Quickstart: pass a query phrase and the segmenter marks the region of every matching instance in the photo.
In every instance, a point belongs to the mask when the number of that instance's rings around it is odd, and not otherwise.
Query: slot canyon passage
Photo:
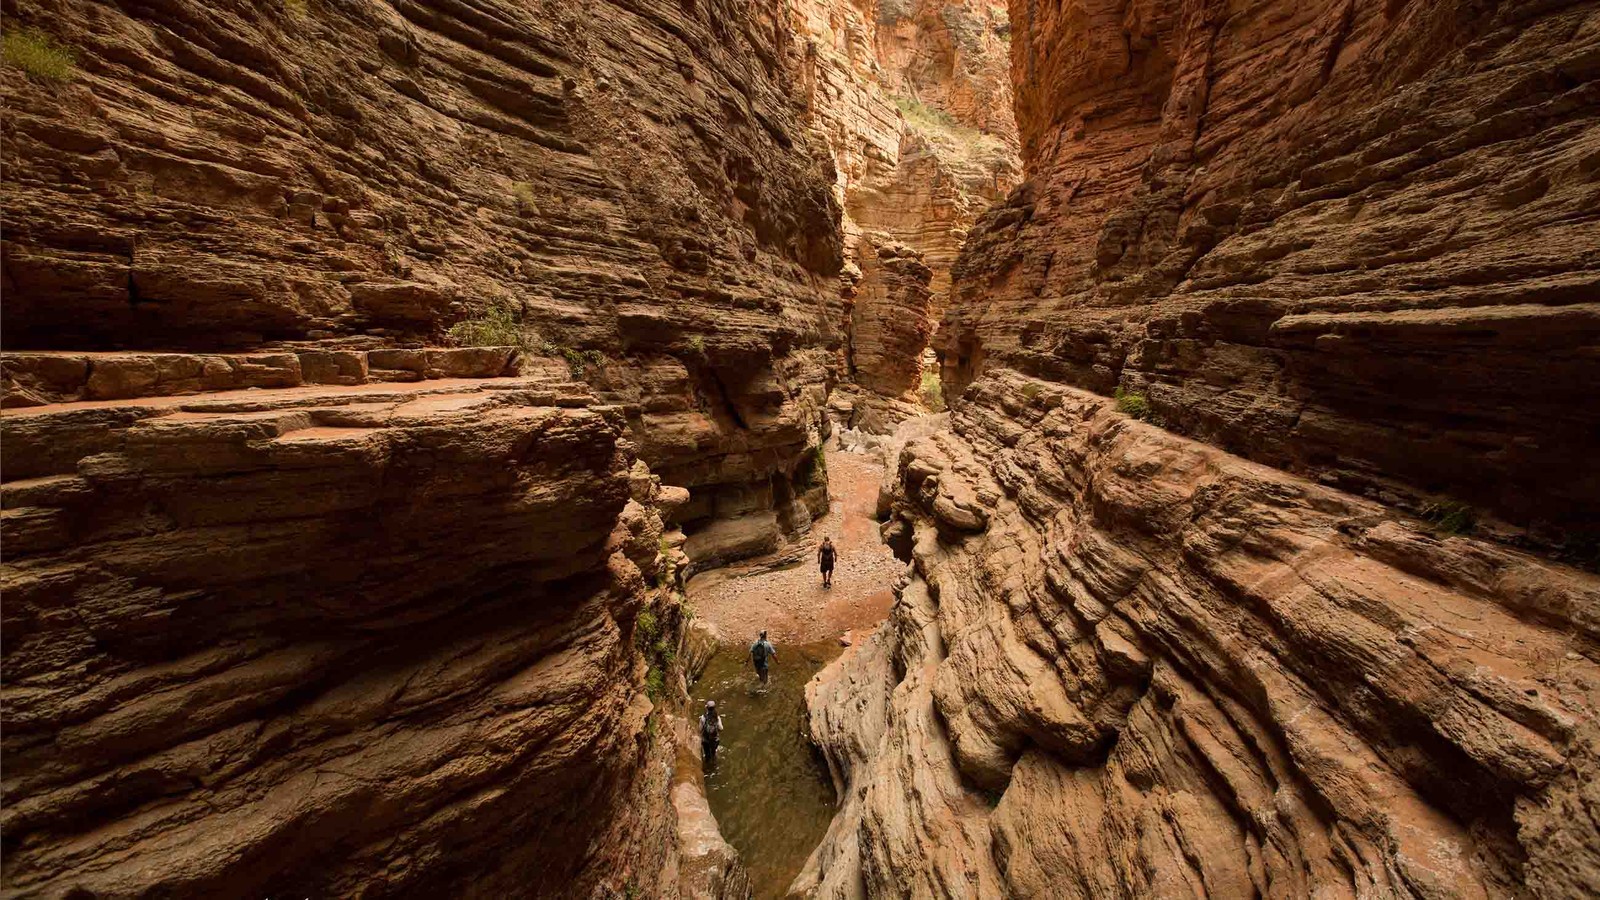
[[[7,897],[1592,897],[1600,891],[1600,1],[1527,0],[2,0],[0,359],[0,895]],[[719,759],[704,761],[695,718],[708,698],[728,711]],[[757,690],[747,648],[762,627],[779,642],[771,686]],[[821,589],[814,554],[823,534],[841,544],[837,585]]]

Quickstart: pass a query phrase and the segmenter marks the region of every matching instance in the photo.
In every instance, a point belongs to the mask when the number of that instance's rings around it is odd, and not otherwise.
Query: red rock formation
[[[5,889],[21,893],[346,894],[738,894],[741,873],[692,826],[675,836],[668,731],[646,729],[645,663],[631,632],[643,603],[671,608],[658,566],[681,567],[687,538],[663,530],[635,458],[655,464],[675,521],[693,528],[755,514],[767,540],[801,532],[827,500],[810,464],[841,342],[833,307],[841,256],[830,164],[803,126],[791,79],[799,64],[787,12],[747,0],[332,3],[53,2],[6,5],[6,30],[41,29],[73,51],[75,72],[63,82],[25,72],[9,51],[0,75],[5,189],[0,287],[4,294]],[[505,347],[441,347],[460,323],[506,322]]]
[[[960,3],[906,2],[857,3],[846,0],[802,0],[797,5],[797,30],[807,42],[799,79],[809,102],[809,125],[828,145],[837,168],[836,195],[846,211],[842,230],[848,247],[845,296],[881,294],[892,287],[875,285],[877,248],[892,243],[917,250],[929,269],[935,322],[942,313],[950,283],[949,272],[968,229],[985,207],[1004,196],[1017,179],[1017,164],[1006,56],[1007,23],[1003,5],[989,0],[968,0]],[[869,398],[882,411],[896,410],[899,405]],[[885,418],[887,428],[906,413]],[[888,394],[891,399],[905,390],[897,387]],[[918,358],[920,347],[906,354]]]
[[[252,390],[194,397],[63,404],[4,412],[5,776],[6,888],[38,895],[457,893],[483,895],[651,884],[677,852],[656,757],[672,752],[647,732],[644,666],[630,636],[640,604],[652,601],[662,526],[653,509],[656,484],[635,462],[620,409],[598,406],[561,369],[516,378]]]
[[[922,376],[922,352],[934,330],[928,289],[929,268],[922,263],[922,255],[909,247],[880,241],[867,244],[874,252],[859,254],[862,282],[850,307],[850,378],[860,387],[889,399],[908,399],[916,390]]]
[[[1002,373],[977,381],[953,415],[953,430],[913,440],[902,453],[891,508],[909,537],[913,565],[888,624],[808,687],[812,730],[836,774],[844,807],[793,889],[803,896],[1330,896],[1577,897],[1600,891],[1600,754],[1600,578],[1472,538],[1442,535],[1425,522],[1126,418],[1097,395]]]
[[[1012,3],[1014,84],[1028,182],[979,224],[955,269],[955,299],[941,331],[951,429],[908,442],[888,496],[886,534],[912,564],[890,622],[810,688],[811,726],[835,773],[845,805],[793,890],[807,896],[1280,896],[1575,897],[1600,893],[1600,576],[1507,546],[1506,537],[1539,546],[1593,525],[1597,411],[1583,396],[1600,374],[1600,310],[1594,306],[1597,10],[1596,3],[1116,3]],[[1463,536],[1464,508],[1431,523],[1410,513],[1440,493],[1532,527],[1524,534],[1495,523]]]
[[[757,2],[718,0],[687,7],[647,0],[575,3],[309,3],[58,4],[18,8],[11,22],[50,31],[77,53],[77,77],[53,84],[5,67],[4,329],[7,348],[255,351],[266,341],[341,341],[328,350],[441,341],[448,325],[498,311],[516,322],[533,351],[618,369],[606,384],[647,399],[629,414],[646,459],[694,494],[705,519],[747,496],[762,496],[774,517],[792,518],[781,495],[806,490],[788,480],[820,438],[820,396],[836,369],[837,323],[829,308],[842,260],[828,168],[801,122],[789,75],[798,65],[789,18]],[[195,381],[197,373],[159,372],[164,382]],[[362,381],[358,370],[327,377]]]
[[[1532,529],[1529,541],[1551,543],[1593,526],[1600,476],[1590,461],[1600,413],[1587,397],[1600,375],[1596,262],[1594,3],[1248,3],[1226,9],[1196,0],[1127,4],[1079,0],[1061,5],[1013,4],[1013,77],[1028,183],[984,220],[957,269],[958,295],[941,337],[950,394],[996,363],[1107,393],[1116,387],[1140,393],[1168,426],[1243,455],[1392,502],[1446,495]]]

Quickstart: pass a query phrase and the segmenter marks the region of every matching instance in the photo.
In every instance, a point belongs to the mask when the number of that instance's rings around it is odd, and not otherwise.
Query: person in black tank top
[[[831,537],[825,537],[818,550],[818,556],[824,587],[831,587],[832,576],[836,558],[836,550],[831,541]]]

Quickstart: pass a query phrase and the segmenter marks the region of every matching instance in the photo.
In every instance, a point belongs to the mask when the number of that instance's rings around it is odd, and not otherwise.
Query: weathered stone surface
[[[902,452],[892,514],[914,530],[913,571],[887,624],[808,687],[812,732],[828,758],[845,805],[793,890],[803,896],[1056,897],[1280,896],[1579,897],[1600,891],[1600,665],[1600,578],[1472,538],[1442,535],[1396,510],[1259,465],[1115,413],[1109,399],[1008,374],[980,379],[952,415],[953,430],[914,438]]]
[[[1531,544],[1585,546],[1600,498],[1594,455],[1600,408],[1587,398],[1600,378],[1600,264],[1596,97],[1600,36],[1593,2],[1291,3],[1257,0],[1227,6],[1184,0],[1132,4],[1077,0],[1061,4],[1012,4],[1013,86],[1028,182],[976,228],[956,272],[955,300],[940,337],[949,394],[996,363],[1098,391],[1138,391],[1169,426],[1242,455],[1391,502],[1419,505],[1445,495],[1530,529]]]
[[[7,382],[7,406],[319,383],[346,385],[516,373],[509,349],[424,347],[449,342],[447,327],[494,313],[521,333],[491,338],[584,370],[673,369],[687,374],[652,397],[646,419],[675,404],[693,441],[651,439],[654,422],[634,421],[646,458],[715,513],[725,495],[765,491],[797,468],[825,427],[812,394],[834,380],[841,363],[836,278],[843,262],[829,161],[806,127],[792,75],[801,64],[787,9],[743,0],[677,4],[647,0],[456,3],[254,3],[100,4],[72,1],[38,9],[24,3],[9,20],[51,33],[77,54],[77,75],[66,84],[42,83],[7,64],[0,89],[6,108],[3,321],[7,349],[159,351],[95,363],[88,391],[66,364]],[[299,373],[240,375],[236,360],[285,346],[302,356]]]
[[[837,168],[835,194],[845,211],[842,230],[847,249],[844,286],[846,330],[853,321],[847,304],[852,296],[880,295],[897,287],[876,283],[883,270],[876,263],[878,248],[891,245],[913,247],[928,267],[933,321],[942,314],[950,284],[950,269],[968,229],[985,207],[1004,196],[1017,181],[1016,134],[1012,120],[1006,41],[1009,27],[1003,2],[980,0],[951,3],[922,0],[862,4],[845,0],[800,0],[795,4],[796,30],[807,40],[798,81],[808,101],[808,127],[826,142]],[[913,360],[922,352],[919,346],[906,355]]]
[[[931,273],[918,252],[902,245],[880,243],[875,246],[865,238],[867,252],[858,256],[862,271],[861,283],[850,302],[849,373],[856,386],[892,399],[912,399],[922,376],[921,356],[934,329],[928,284]]]
[[[785,12],[758,2],[715,0],[685,6],[653,0],[497,2],[458,4],[179,2],[158,7],[72,1],[7,10],[15,27],[42,27],[76,52],[78,73],[66,84],[41,83],[5,66],[5,339],[8,347],[207,349],[279,339],[396,331],[426,336],[491,304],[510,308],[551,343],[579,349],[664,348],[692,334],[737,336],[769,345],[822,343],[831,327],[821,302],[841,264],[831,172],[811,152],[789,76],[800,64]],[[640,306],[674,323],[669,333],[633,327]]]
[[[634,884],[660,896],[676,895],[664,878],[678,852],[664,771],[674,751],[645,730],[644,665],[631,634],[636,613],[651,597],[662,524],[653,511],[656,481],[637,465],[620,409],[554,407],[538,378],[258,391],[5,410],[4,597],[5,886],[19,895],[138,895],[577,894]]]

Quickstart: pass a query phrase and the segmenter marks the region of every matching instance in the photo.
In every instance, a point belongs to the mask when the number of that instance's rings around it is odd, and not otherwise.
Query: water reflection
[[[724,723],[719,752],[707,765],[707,795],[724,836],[739,852],[750,872],[757,898],[781,898],[813,848],[819,843],[835,810],[834,792],[825,769],[804,736],[804,686],[815,673],[842,652],[836,641],[829,640],[808,645],[780,645],[766,688],[759,685],[746,647],[725,647],[716,654],[692,691],[695,710],[702,710],[706,700],[715,700]]]

